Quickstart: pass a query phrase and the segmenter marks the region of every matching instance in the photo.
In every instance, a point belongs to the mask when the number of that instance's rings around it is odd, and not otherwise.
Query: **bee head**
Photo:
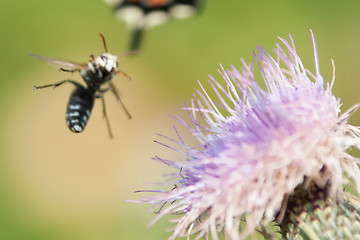
[[[111,73],[117,73],[118,60],[117,56],[111,54],[106,52],[102,54],[95,59],[94,64],[97,67],[95,68],[103,69],[108,72]]]
[[[118,62],[118,57],[109,53],[108,54],[106,43],[104,36],[100,33],[99,34],[99,35],[102,39],[105,51],[105,52],[95,59],[93,55],[90,56],[90,63],[92,63],[95,69],[101,69],[101,71],[105,71],[109,73],[115,73],[115,74],[119,71],[117,70]]]

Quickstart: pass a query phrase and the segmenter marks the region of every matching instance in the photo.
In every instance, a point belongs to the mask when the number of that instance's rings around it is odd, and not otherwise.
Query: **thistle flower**
[[[225,82],[225,87],[210,76],[209,84],[217,97],[215,102],[199,82],[202,91],[197,91],[189,106],[185,107],[191,119],[190,123],[177,116],[176,120],[189,129],[199,142],[199,146],[195,147],[187,146],[176,130],[180,140],[165,138],[180,146],[175,148],[162,144],[183,153],[183,161],[173,161],[155,157],[155,159],[177,169],[165,183],[176,187],[166,191],[160,191],[141,202],[153,203],[159,209],[158,214],[151,223],[152,224],[163,216],[170,213],[177,215],[176,224],[170,239],[196,234],[196,239],[203,237],[217,239],[221,231],[227,239],[243,239],[254,231],[256,227],[265,225],[277,218],[278,222],[285,218],[288,201],[298,189],[305,193],[315,188],[334,202],[343,202],[344,185],[352,185],[356,192],[360,194],[360,173],[357,164],[360,162],[346,151],[351,147],[360,148],[360,128],[348,124],[349,117],[360,105],[356,104],[343,114],[340,109],[341,103],[332,92],[335,76],[330,83],[325,84],[320,73],[315,39],[311,31],[314,51],[315,67],[314,74],[304,67],[296,51],[293,40],[290,34],[290,43],[279,37],[285,49],[278,44],[275,49],[276,57],[272,57],[261,47],[257,48],[258,54],[253,53],[253,61],[258,64],[247,64],[242,60],[243,66],[240,72],[234,66],[228,72],[221,67],[219,71]],[[264,90],[256,80],[254,70],[257,66],[265,86]]]

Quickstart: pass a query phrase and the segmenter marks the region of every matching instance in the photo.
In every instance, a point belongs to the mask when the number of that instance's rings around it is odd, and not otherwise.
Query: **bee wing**
[[[33,58],[38,60],[47,62],[48,64],[60,67],[76,69],[81,69],[86,68],[87,64],[86,63],[84,64],[67,61],[54,59],[46,57],[36,55],[32,54],[29,54],[29,56],[33,57]]]

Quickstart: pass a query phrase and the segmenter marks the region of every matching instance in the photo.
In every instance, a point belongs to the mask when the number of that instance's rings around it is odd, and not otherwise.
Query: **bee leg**
[[[125,77],[130,81],[131,79],[132,78],[125,73],[126,72],[118,71],[117,74],[119,74]]]
[[[60,69],[59,67],[59,71],[67,72],[71,72],[72,73],[77,71],[81,71],[80,70],[79,68],[70,69],[66,69],[61,67]]]
[[[107,88],[99,89],[98,92],[103,93],[104,93],[110,90],[112,88],[108,87]]]
[[[113,135],[111,129],[109,120],[107,116],[105,104],[105,100],[103,95],[101,94],[102,95],[98,95],[94,96],[97,98],[101,98],[103,107],[103,115],[106,121],[109,133],[110,139],[113,139]]]
[[[118,100],[122,107],[129,119],[133,118],[132,117],[131,115],[125,106],[120,97],[117,89],[113,83],[108,84],[110,85],[110,88],[112,92],[115,96],[117,100]]]
[[[72,80],[68,79],[54,84],[49,84],[41,86],[34,86],[34,90],[38,90],[49,87],[53,87],[54,88],[59,86],[63,84],[68,82],[73,84],[77,87],[82,87],[82,88],[84,87],[80,84]]]

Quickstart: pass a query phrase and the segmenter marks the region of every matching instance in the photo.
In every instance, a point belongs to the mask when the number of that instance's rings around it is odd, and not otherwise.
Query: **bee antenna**
[[[105,50],[105,52],[108,52],[106,44],[105,38],[100,32],[99,35],[102,39]]]

